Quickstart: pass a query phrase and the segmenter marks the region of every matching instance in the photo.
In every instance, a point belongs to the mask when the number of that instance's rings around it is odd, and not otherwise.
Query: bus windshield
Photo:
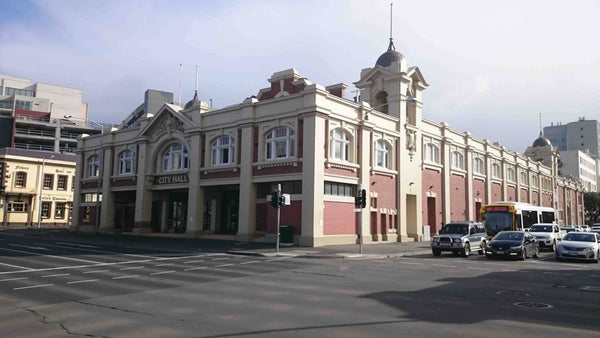
[[[508,212],[495,212],[493,213],[488,213],[484,215],[484,223],[488,236],[495,236],[498,232],[503,231],[509,231],[513,230],[512,225],[513,220],[512,218],[512,214]]]

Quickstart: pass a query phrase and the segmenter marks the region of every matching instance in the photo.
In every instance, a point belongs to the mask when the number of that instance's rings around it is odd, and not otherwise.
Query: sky
[[[198,65],[198,88],[200,99],[217,108],[239,103],[270,84],[266,81],[273,73],[293,67],[312,82],[327,85],[343,82],[350,85],[346,93],[349,98],[362,69],[374,66],[377,59],[387,49],[390,29],[390,1],[293,0],[183,1],[0,0],[0,73],[82,90],[84,102],[89,103],[89,118],[99,122],[119,123],[142,102],[147,88],[174,92],[174,102],[179,102],[181,65],[181,95],[183,104],[192,98],[196,80],[195,69]],[[576,121],[580,118],[600,120],[600,0],[522,0],[516,1],[421,0],[417,1],[393,1],[393,36],[396,49],[404,55],[409,67],[418,66],[430,86],[423,93],[423,116],[430,120],[447,123],[456,130],[470,132],[474,137],[500,143],[510,150],[522,153],[539,136],[541,115],[542,126]]]

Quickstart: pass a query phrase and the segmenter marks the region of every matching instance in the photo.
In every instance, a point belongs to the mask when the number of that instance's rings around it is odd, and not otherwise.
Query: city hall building
[[[429,85],[418,67],[409,67],[390,39],[389,49],[377,59],[374,67],[363,69],[355,85],[361,92],[356,100],[345,99],[346,84],[323,85],[312,83],[293,69],[276,72],[268,79],[269,85],[237,105],[216,109],[199,100],[197,95],[183,107],[172,103],[172,94],[154,91],[146,93],[146,100],[117,128],[99,135],[80,138],[77,151],[77,179],[73,215],[73,224],[82,231],[145,233],[180,233],[188,236],[229,238],[245,241],[274,241],[278,214],[270,204],[270,195],[279,183],[292,202],[281,209],[281,224],[292,227],[295,244],[305,246],[356,243],[359,233],[364,234],[364,243],[422,240],[424,224],[435,234],[443,223],[458,220],[476,220],[482,203],[504,200],[520,201],[556,207],[562,223],[583,224],[583,190],[579,182],[557,177],[556,164],[559,154],[548,142],[533,148],[531,157],[515,153],[498,144],[474,138],[471,134],[454,130],[447,125],[424,119],[422,93]],[[359,185],[367,191],[367,207],[360,213],[355,211],[354,200]]]

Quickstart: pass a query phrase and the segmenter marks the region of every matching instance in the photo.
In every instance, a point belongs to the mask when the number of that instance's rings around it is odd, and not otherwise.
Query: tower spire
[[[540,136],[543,136],[542,125],[542,113],[539,113],[539,124],[540,132]]]
[[[197,93],[198,89],[198,65],[196,65],[195,72],[196,70],[195,76],[196,74],[195,85],[195,93]]]
[[[392,33],[393,23],[393,15],[392,17],[393,11],[393,3],[390,3],[390,36],[389,38],[390,42],[388,47],[388,51],[395,50],[395,47],[393,43],[393,37]]]

